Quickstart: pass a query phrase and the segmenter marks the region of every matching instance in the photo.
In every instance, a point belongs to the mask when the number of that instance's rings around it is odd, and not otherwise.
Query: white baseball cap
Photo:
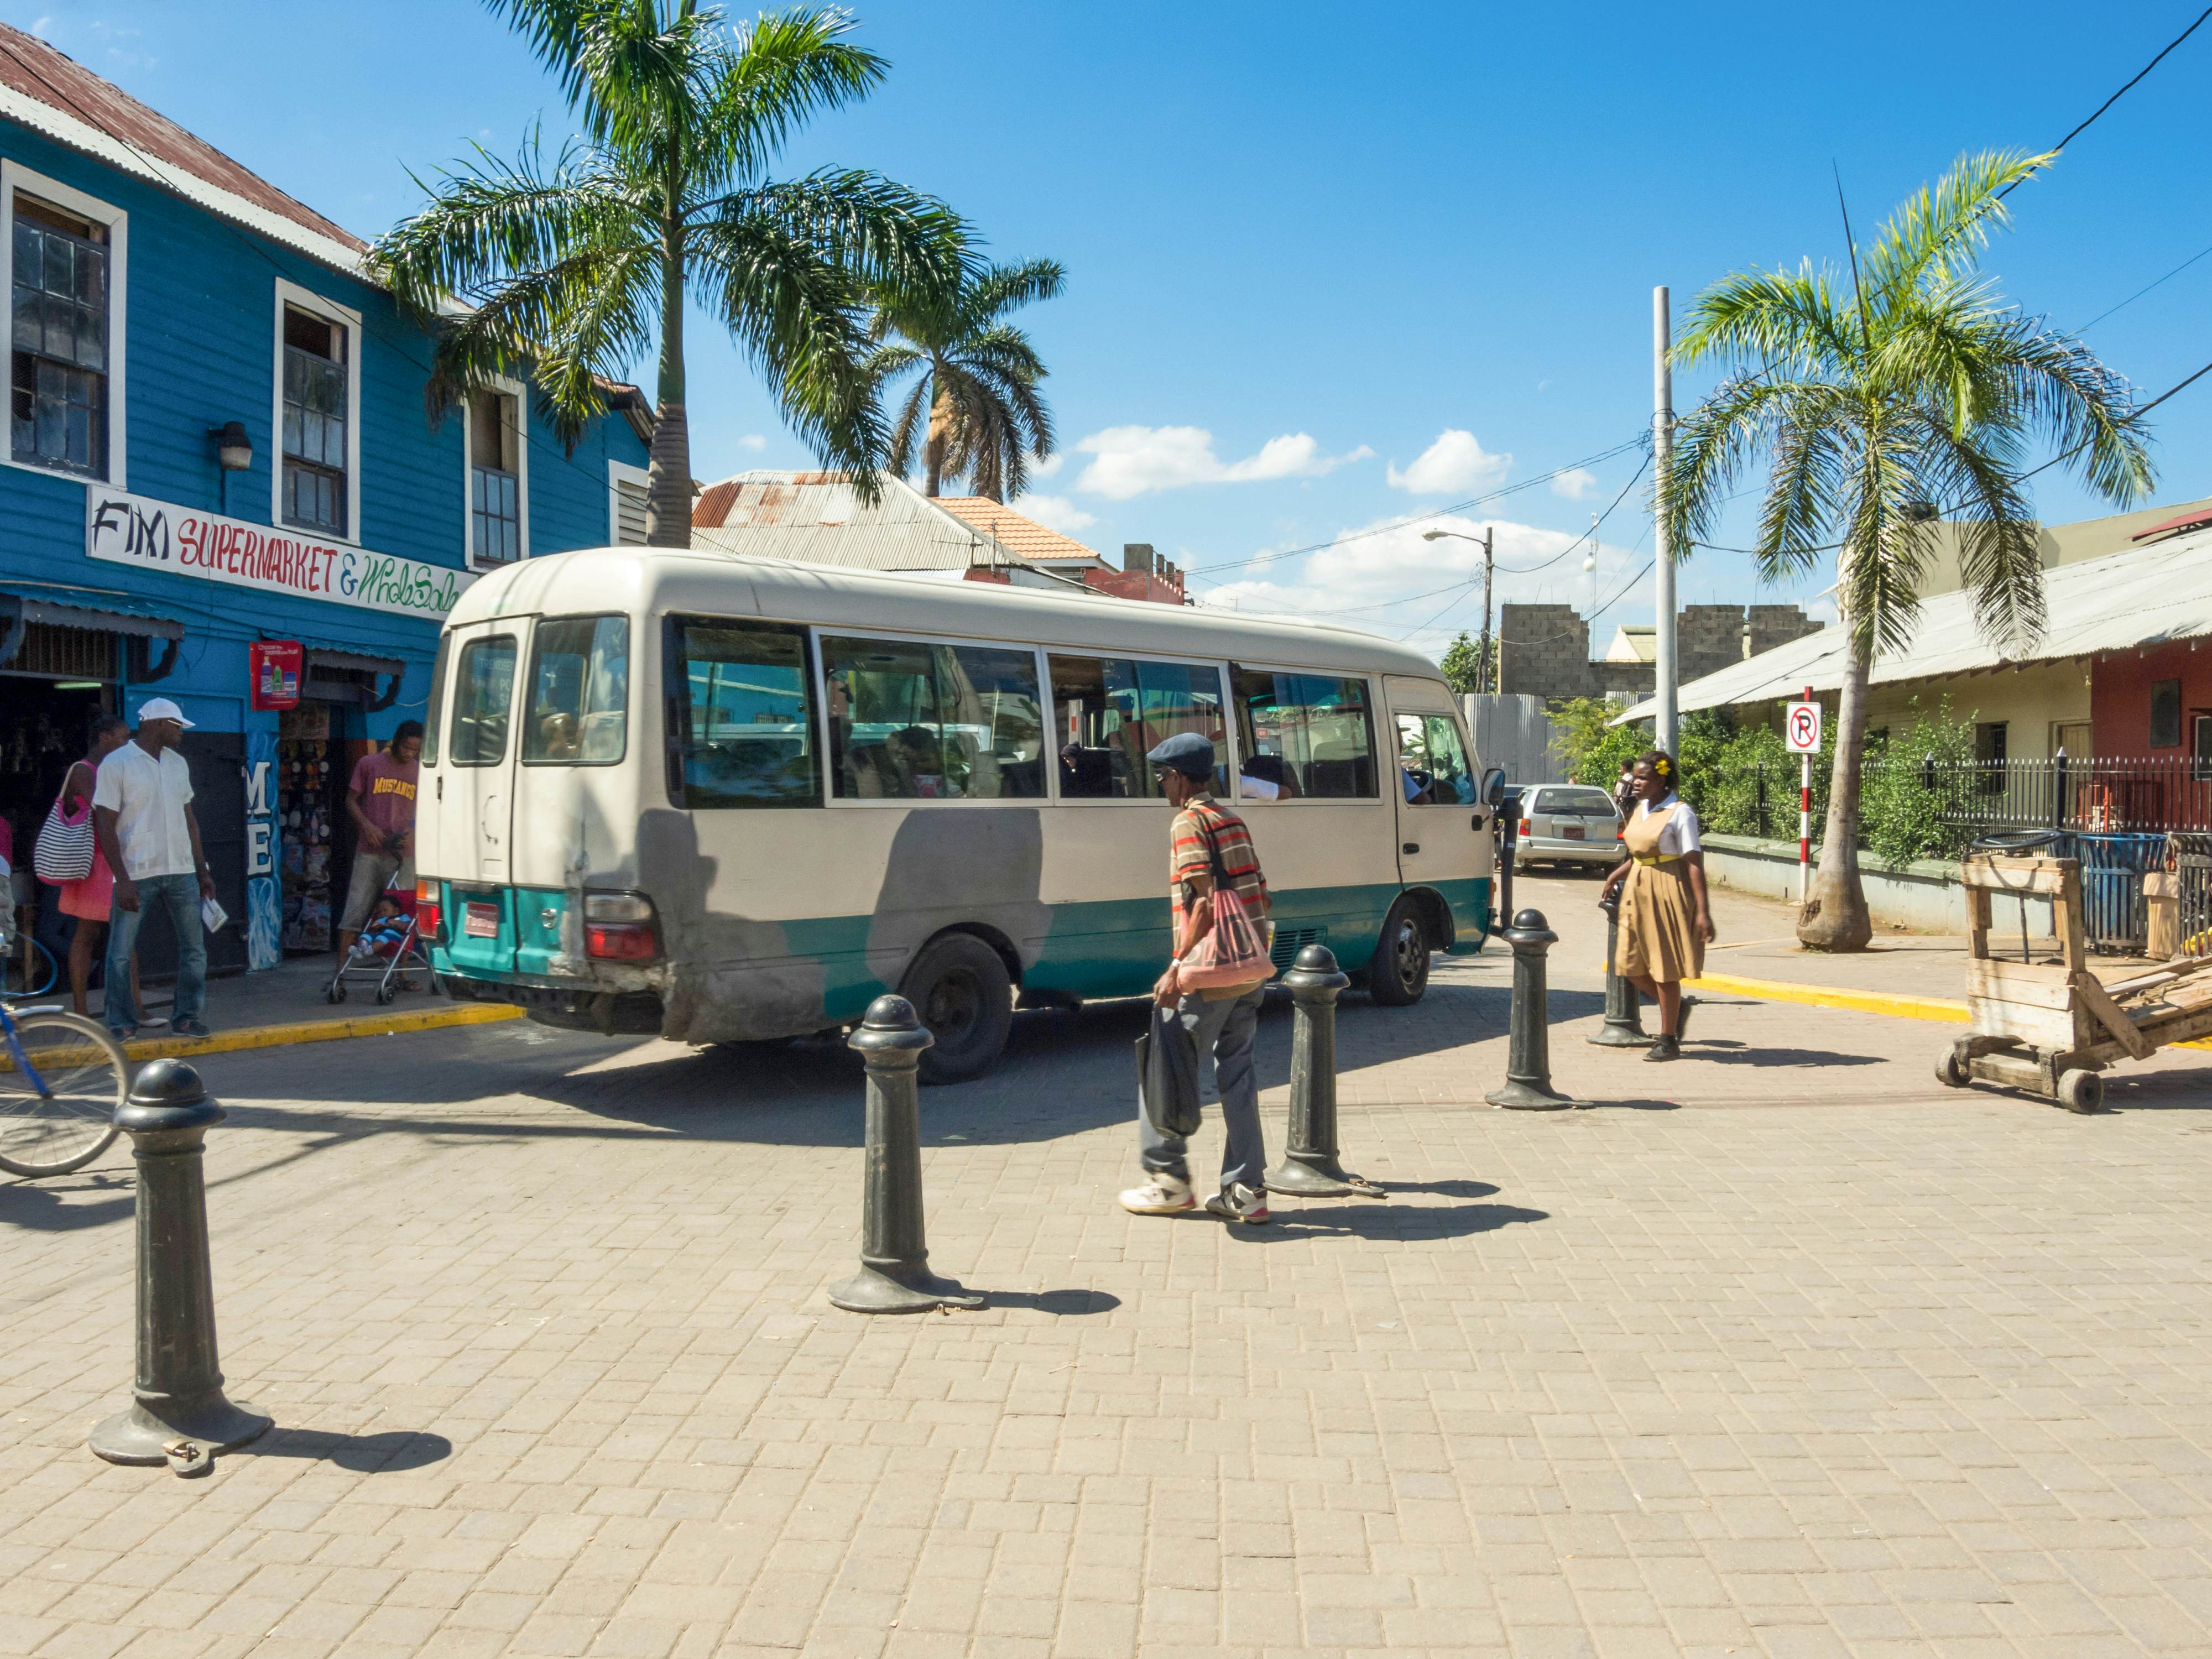
[[[141,724],[152,720],[170,720],[188,729],[192,728],[196,724],[185,717],[179,705],[173,700],[164,697],[155,697],[142,704],[138,713]]]

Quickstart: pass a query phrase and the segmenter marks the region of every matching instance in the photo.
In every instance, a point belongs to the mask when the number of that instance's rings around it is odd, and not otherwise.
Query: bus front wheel
[[[1410,895],[1401,895],[1388,913],[1367,977],[1371,997],[1377,1005],[1402,1007],[1419,1001],[1429,980],[1431,945],[1419,905]]]
[[[934,940],[921,952],[902,982],[901,990],[935,1041],[921,1055],[919,1066],[920,1081],[931,1085],[961,1082],[980,1076],[994,1065],[1006,1044],[1012,1026],[1012,981],[1005,963],[994,949],[970,935],[953,933]]]

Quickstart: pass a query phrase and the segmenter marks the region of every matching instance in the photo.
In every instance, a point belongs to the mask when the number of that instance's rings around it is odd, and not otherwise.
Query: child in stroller
[[[342,1004],[347,998],[346,981],[349,975],[369,975],[377,980],[375,999],[379,1004],[390,1004],[398,991],[421,988],[408,970],[420,969],[430,975],[432,991],[436,989],[435,978],[416,930],[413,894],[393,889],[383,891],[346,957],[341,960],[325,994],[327,1001]]]

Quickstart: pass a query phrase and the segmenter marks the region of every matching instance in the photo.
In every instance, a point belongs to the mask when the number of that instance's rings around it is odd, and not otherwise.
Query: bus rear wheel
[[[1373,1001],[1381,1006],[1404,1006],[1418,1002],[1425,994],[1430,974],[1431,945],[1420,908],[1411,895],[1401,895],[1387,915],[1367,978]]]
[[[994,1064],[1006,1044],[1012,1028],[1012,981],[1004,962],[989,945],[969,934],[943,935],[923,949],[899,988],[935,1041],[921,1054],[919,1079],[928,1085],[963,1081],[982,1075]]]

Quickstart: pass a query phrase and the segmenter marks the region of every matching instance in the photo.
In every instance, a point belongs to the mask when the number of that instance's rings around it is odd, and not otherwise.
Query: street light
[[[1483,549],[1484,576],[1483,619],[1478,662],[1478,686],[1486,694],[1494,688],[1492,669],[1491,623],[1493,571],[1493,531],[1487,526],[1480,538],[1449,530],[1434,529],[1422,532],[1422,539],[1429,542],[1449,538],[1479,544]]]

